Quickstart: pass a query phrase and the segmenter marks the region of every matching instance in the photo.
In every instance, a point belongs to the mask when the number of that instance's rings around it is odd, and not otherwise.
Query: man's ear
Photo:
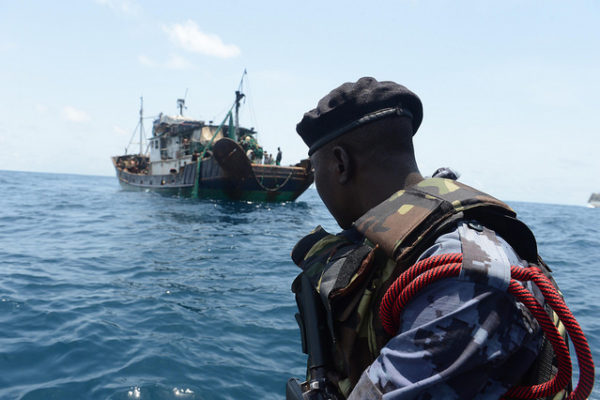
[[[333,155],[335,163],[336,171],[338,175],[338,182],[341,184],[345,184],[351,179],[353,174],[353,170],[350,157],[347,151],[343,147],[339,146],[335,146],[332,150]]]

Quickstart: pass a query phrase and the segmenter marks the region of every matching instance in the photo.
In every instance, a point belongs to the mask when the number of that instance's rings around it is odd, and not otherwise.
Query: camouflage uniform
[[[531,321],[529,312],[520,307],[511,296],[499,287],[454,278],[440,281],[429,286],[415,297],[403,313],[401,326],[397,335],[389,341],[373,364],[364,372],[349,399],[380,399],[385,392],[385,399],[424,399],[433,398],[456,399],[474,398],[481,399],[498,399],[512,386],[517,383],[537,356],[541,343],[541,333],[535,321]],[[492,260],[505,258],[499,267],[525,264],[503,239],[494,244],[470,226],[478,226],[473,222],[460,221],[456,230],[440,236],[433,246],[424,252],[418,260],[440,254],[461,252],[461,241],[469,240],[463,236],[475,237],[475,243],[481,250],[480,256]],[[503,278],[499,284],[506,282]]]
[[[510,387],[518,383],[537,356],[543,341],[538,325],[524,308],[506,293],[511,264],[525,266],[538,261],[533,234],[515,218],[514,212],[500,201],[457,182],[437,178],[426,180],[412,188],[397,193],[359,219],[352,228],[337,235],[329,235],[319,227],[295,246],[292,257],[311,281],[326,309],[328,330],[331,336],[333,367],[327,375],[343,395],[355,399],[499,398]],[[438,254],[463,252],[465,260],[460,277],[440,281],[429,286],[412,299],[402,314],[400,328],[396,336],[390,337],[383,331],[378,311],[383,294],[400,273],[419,260]],[[536,289],[528,288],[541,300]],[[510,239],[511,247],[501,236]],[[495,232],[483,226],[494,226]],[[296,292],[297,278],[292,288]]]

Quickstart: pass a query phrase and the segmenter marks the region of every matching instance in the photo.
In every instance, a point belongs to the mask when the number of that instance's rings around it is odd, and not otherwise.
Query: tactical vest
[[[415,263],[419,256],[442,234],[453,229],[459,219],[473,219],[493,230],[510,244],[521,258],[533,264],[546,266],[538,256],[535,238],[529,229],[516,218],[516,213],[507,205],[491,196],[456,181],[439,178],[431,178],[396,193],[356,221],[352,229],[333,236],[319,227],[299,241],[292,252],[293,261],[304,270],[293,283],[292,289],[296,294],[301,274],[306,274],[322,301],[325,311],[332,350],[333,369],[328,372],[328,377],[346,398],[356,384],[361,374],[377,357],[390,338],[384,330],[379,317],[379,307],[384,294],[391,284],[402,272]]]

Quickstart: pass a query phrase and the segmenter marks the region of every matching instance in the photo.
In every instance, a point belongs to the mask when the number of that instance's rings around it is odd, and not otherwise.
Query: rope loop
[[[511,279],[508,292],[525,305],[537,321],[551,344],[557,359],[558,373],[548,381],[534,386],[517,386],[510,389],[504,396],[508,398],[533,399],[553,395],[566,388],[570,381],[572,373],[572,364],[567,344],[559,332],[557,327],[547,312],[527,289],[518,281],[533,281],[543,295],[546,302],[562,322],[574,346],[580,370],[579,382],[567,399],[572,400],[582,400],[588,397],[593,387],[595,370],[590,348],[581,328],[555,287],[536,265],[526,268],[511,265]],[[410,301],[420,290],[434,282],[459,275],[462,267],[462,253],[449,253],[427,258],[415,264],[400,275],[387,290],[380,304],[380,319],[385,330],[391,337],[398,333],[401,312]]]

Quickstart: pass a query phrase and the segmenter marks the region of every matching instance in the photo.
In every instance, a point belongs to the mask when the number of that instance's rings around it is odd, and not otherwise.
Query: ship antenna
[[[235,102],[235,137],[238,138],[239,126],[239,115],[240,101],[246,96],[242,93],[243,87],[243,83],[244,77],[247,73],[246,69],[244,69],[244,71],[242,75],[238,89],[235,93],[236,97]]]
[[[179,109],[179,112],[180,116],[183,116],[183,109],[187,109],[187,107],[185,107],[185,101],[187,96],[188,90],[188,88],[187,87],[183,98],[181,98],[177,99],[177,105]]]

